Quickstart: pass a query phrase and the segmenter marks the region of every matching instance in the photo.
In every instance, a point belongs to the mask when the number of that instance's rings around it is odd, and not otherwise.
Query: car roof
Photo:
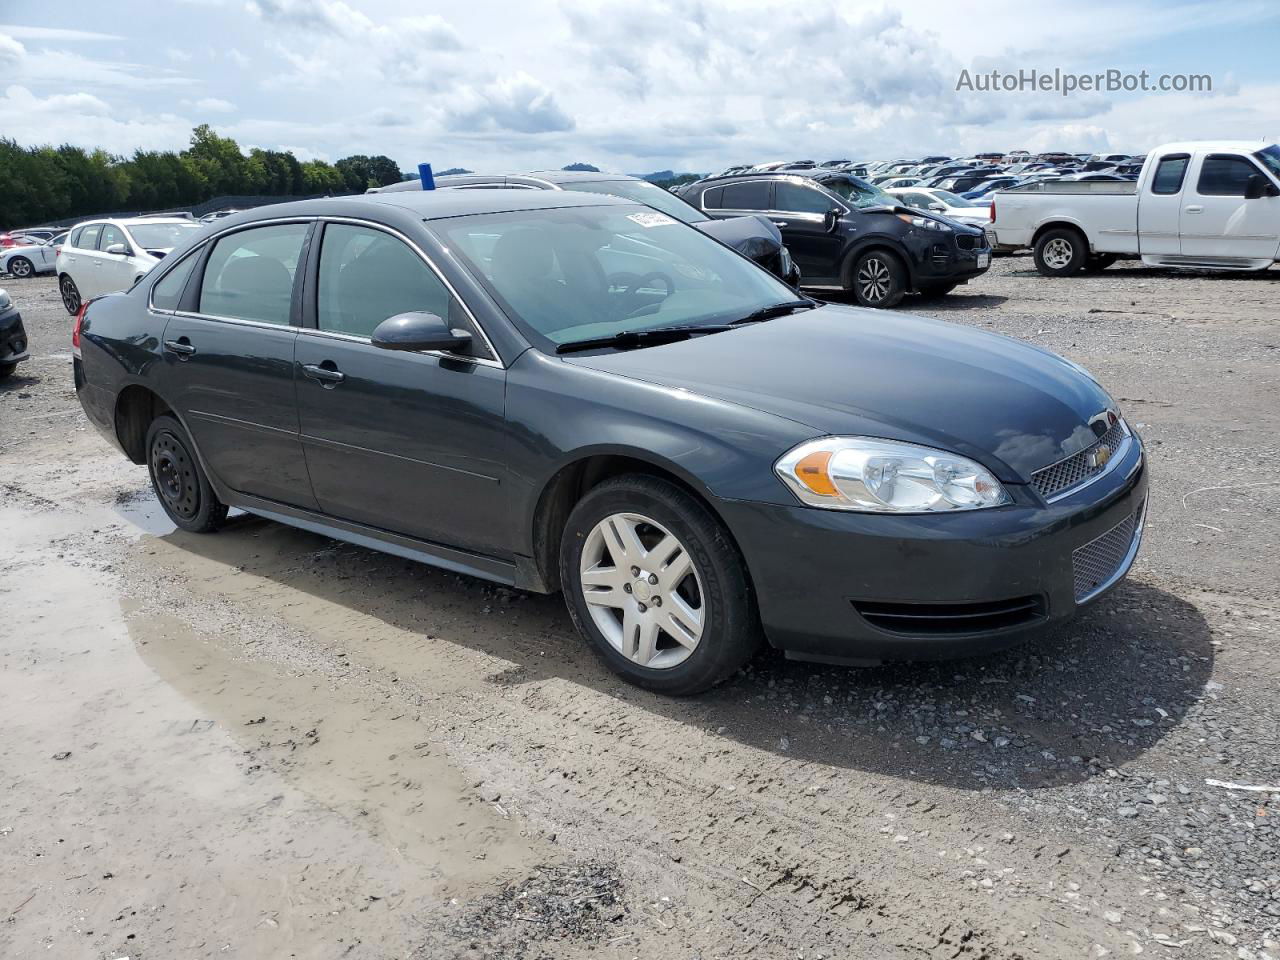
[[[581,206],[628,205],[637,206],[636,202],[607,195],[560,191],[514,190],[489,190],[425,190],[353,195],[348,197],[322,198],[271,204],[235,215],[236,225],[250,223],[257,220],[305,216],[377,216],[389,207],[408,212],[424,221],[471,215]]]

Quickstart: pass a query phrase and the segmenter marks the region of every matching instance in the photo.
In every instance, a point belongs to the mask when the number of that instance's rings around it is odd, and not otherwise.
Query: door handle
[[[332,366],[331,361],[324,361],[330,366],[311,364],[303,364],[302,368],[306,376],[319,382],[326,387],[335,386],[345,380],[345,375]]]
[[[1184,208],[1186,213],[1193,214],[1197,214],[1203,212],[1203,205],[1189,205]]]
[[[197,352],[195,347],[184,337],[178,340],[165,340],[164,345],[165,349],[177,355],[179,360],[184,361]]]

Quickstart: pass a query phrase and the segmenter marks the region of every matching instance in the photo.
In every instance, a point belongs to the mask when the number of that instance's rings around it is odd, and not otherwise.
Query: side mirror
[[[389,350],[412,351],[429,350],[458,351],[470,346],[472,339],[471,334],[463,330],[450,328],[447,322],[438,315],[427,312],[410,312],[394,316],[380,323],[372,333],[371,341],[374,346]]]
[[[827,231],[831,232],[835,231],[843,214],[843,210],[839,208],[830,208],[824,216],[824,224]]]
[[[114,243],[107,246],[104,251],[107,254],[124,256],[128,254],[128,249],[126,245],[122,243]]]
[[[1246,183],[1244,199],[1257,199],[1278,195],[1275,189],[1261,174],[1255,174],[1250,176]]]

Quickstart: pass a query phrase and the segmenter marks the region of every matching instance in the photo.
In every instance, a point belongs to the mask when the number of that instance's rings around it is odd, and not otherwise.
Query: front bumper
[[[6,365],[23,361],[29,359],[28,340],[20,313],[16,307],[12,306],[4,311],[0,311],[0,364]]]
[[[878,515],[735,501],[718,504],[744,555],[753,583],[763,625],[771,643],[796,658],[835,662],[935,659],[975,654],[1011,645],[1049,624],[1064,621],[1111,589],[1128,571],[1140,543],[1147,493],[1145,458],[1140,442],[1133,442],[1120,462],[1094,482],[1048,506],[1028,487],[1009,488],[1016,502],[1003,508],[932,515]]]
[[[984,232],[966,232],[939,236],[935,231],[914,230],[910,236],[909,250],[912,256],[912,272],[914,283],[963,282],[981,275],[990,268],[991,251]]]

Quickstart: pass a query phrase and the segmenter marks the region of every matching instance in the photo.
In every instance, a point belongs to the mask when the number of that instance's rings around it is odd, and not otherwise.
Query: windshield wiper
[[[817,301],[810,299],[799,299],[770,305],[756,310],[737,320],[733,321],[733,324],[743,324],[762,321],[790,314],[798,310],[812,308],[819,305]]]
[[[606,336],[566,342],[556,346],[556,354],[562,354],[605,347],[626,348],[673,342],[696,335],[723,332],[733,329],[731,324],[704,324],[661,327],[648,329],[623,331]]]

